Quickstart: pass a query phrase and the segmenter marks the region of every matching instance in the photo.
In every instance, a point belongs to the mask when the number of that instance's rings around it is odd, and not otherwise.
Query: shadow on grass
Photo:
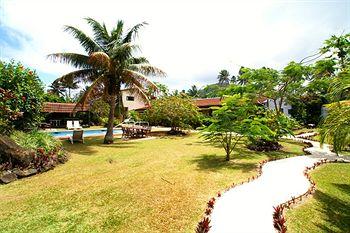
[[[320,209],[317,210],[325,215],[323,220],[327,224],[315,224],[320,230],[320,232],[347,232],[350,228],[350,203],[333,196],[327,194],[318,190],[315,193],[314,197],[321,205]],[[344,184],[332,184],[337,188],[343,192],[344,192],[343,196],[350,195],[350,185]]]
[[[221,155],[213,154],[202,154],[201,156],[196,158],[193,160],[191,160],[192,163],[196,163],[199,170],[209,170],[214,171],[222,169],[229,169],[240,170],[243,172],[249,172],[256,168],[256,165],[253,161],[252,163],[246,162],[238,162],[237,158],[233,157],[232,157],[230,161],[225,161],[225,156]]]
[[[103,144],[103,138],[98,137],[100,138],[85,138],[84,143],[84,144],[80,143],[76,143],[72,144],[70,142],[66,141],[63,142],[63,146],[67,151],[71,153],[75,153],[83,155],[91,156],[95,155],[99,152],[99,148],[112,148],[116,149],[133,148],[135,147],[135,142],[129,141],[124,141],[120,139],[115,139],[113,144]]]
[[[190,161],[197,164],[199,170],[209,170],[232,169],[240,170],[243,172],[249,172],[256,168],[258,161],[265,159],[281,159],[299,155],[300,153],[287,152],[282,150],[278,151],[264,152],[260,152],[247,149],[244,145],[240,145],[239,147],[235,149],[231,156],[231,160],[226,162],[225,157],[224,150],[222,149],[223,154],[203,154]],[[221,146],[214,146],[219,148]]]

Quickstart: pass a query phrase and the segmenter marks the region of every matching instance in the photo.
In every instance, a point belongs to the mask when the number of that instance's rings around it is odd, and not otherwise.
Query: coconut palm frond
[[[104,23],[102,25],[98,22],[95,20],[91,18],[85,18],[85,19],[87,22],[92,28],[94,34],[94,38],[96,42],[101,46],[99,47],[105,48],[105,46],[109,43],[110,39],[110,36],[108,31]]]
[[[88,62],[89,57],[81,54],[71,53],[54,53],[49,55],[46,57],[50,59],[54,62],[58,62],[65,63],[77,68],[89,68],[91,67]]]
[[[150,101],[146,93],[146,90],[144,89],[142,84],[136,81],[135,82],[126,84],[126,88],[128,88],[130,92],[138,97],[139,97],[144,100],[148,103],[150,102]]]
[[[132,41],[136,36],[137,38],[138,31],[140,28],[148,24],[146,23],[148,22],[143,22],[141,23],[136,25],[129,30],[126,34],[123,40],[123,43],[127,43]]]
[[[134,64],[130,65],[130,69],[133,70],[134,70],[145,75],[149,75],[161,77],[166,77],[166,73],[160,69],[156,67],[146,63],[143,63],[139,64]]]
[[[101,84],[102,85],[104,80],[104,76],[99,76],[99,77],[95,79],[80,98],[77,102],[76,106],[74,107],[73,112],[75,112],[77,107],[83,106],[88,103],[86,102],[93,97],[91,96],[96,96],[97,93],[95,92],[100,92],[101,88]]]
[[[321,137],[321,141],[320,139],[321,144],[328,142],[332,143],[334,151],[338,154],[342,150],[346,147],[350,145],[350,106],[346,106],[338,105],[339,106],[334,106],[330,108],[327,116],[322,123],[320,131]]]
[[[331,89],[332,93],[332,98],[333,96],[334,100],[339,101],[344,95],[344,94],[350,90],[350,70],[344,70],[343,72],[339,73],[338,77],[334,82],[330,89]]]
[[[54,81],[55,83],[59,82],[63,83],[76,82],[89,82],[93,81],[93,77],[95,77],[97,73],[98,72],[94,69],[83,69],[81,70],[77,70],[64,75]]]
[[[91,54],[90,54],[88,62],[94,67],[101,69],[109,69],[111,64],[110,58],[107,53],[101,52],[95,52]]]
[[[132,57],[132,53],[136,50],[139,50],[139,46],[135,45],[131,43],[123,43],[125,44],[114,46],[113,48],[110,52],[112,58],[121,61],[127,61]]]
[[[140,83],[139,87],[146,86],[147,86],[154,90],[157,90],[158,88],[156,84],[154,83],[148,78],[143,74],[136,71],[125,69],[123,75],[124,80],[126,84],[135,82],[136,83]]]
[[[120,40],[121,37],[123,33],[123,29],[124,23],[122,20],[120,20],[117,22],[117,26],[113,29],[111,33],[111,37],[112,41],[116,41]]]
[[[133,57],[129,59],[130,64],[143,64],[141,63],[149,64],[149,62],[147,58],[143,57]]]
[[[73,37],[77,39],[88,54],[92,53],[93,52],[102,51],[102,49],[99,45],[83,32],[80,30],[72,26],[65,26],[64,29],[64,31],[68,32],[73,35]]]

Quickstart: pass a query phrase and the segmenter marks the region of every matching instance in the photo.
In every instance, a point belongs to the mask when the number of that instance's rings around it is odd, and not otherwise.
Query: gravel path
[[[304,193],[308,190],[310,183],[303,174],[305,168],[312,165],[322,158],[326,158],[330,160],[340,158],[335,156],[329,149],[328,144],[321,148],[318,142],[297,138],[292,139],[299,140],[313,143],[313,147],[307,149],[312,153],[311,155],[294,157],[270,162],[266,163],[262,169],[262,176],[253,181],[234,188],[223,194],[217,201],[211,215],[211,226],[210,233],[229,233],[237,232],[241,233],[248,232],[271,233],[275,232],[272,222],[273,207],[289,200],[294,196],[298,196]],[[343,157],[345,160],[350,158]]]

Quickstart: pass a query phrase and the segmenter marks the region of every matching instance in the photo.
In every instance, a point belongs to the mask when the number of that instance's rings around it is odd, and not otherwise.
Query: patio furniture
[[[67,126],[66,126],[68,130],[73,129],[74,129],[73,124],[73,122],[71,121],[67,121]]]
[[[123,139],[134,138],[140,138],[147,137],[151,130],[151,127],[147,126],[133,125],[134,126],[126,125],[122,125],[122,133],[123,131],[122,137]]]
[[[73,124],[74,129],[82,129],[82,127],[80,125],[79,121],[74,121]]]
[[[70,138],[69,136],[69,139],[72,144],[75,142],[80,142],[84,143],[83,130],[75,130],[74,129],[73,134]]]

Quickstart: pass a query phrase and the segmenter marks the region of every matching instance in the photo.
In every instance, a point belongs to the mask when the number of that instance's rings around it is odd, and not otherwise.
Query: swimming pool
[[[95,130],[83,129],[84,133],[84,137],[95,136],[102,136],[106,134],[107,129],[97,129]],[[73,130],[65,130],[66,131],[47,132],[54,137],[59,138],[67,138],[73,135]],[[122,130],[120,129],[114,129],[113,132],[115,134],[122,134]]]

